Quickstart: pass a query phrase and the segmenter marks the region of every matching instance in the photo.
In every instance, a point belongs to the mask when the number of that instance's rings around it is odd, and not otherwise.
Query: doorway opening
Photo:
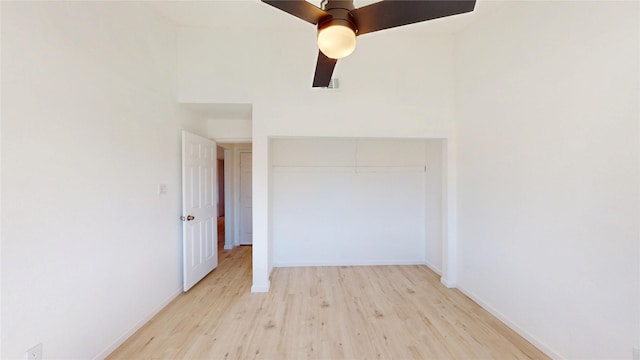
[[[218,216],[217,220],[218,238],[218,244],[217,244],[219,252],[224,249],[225,235],[225,201],[224,190],[225,184],[224,177],[224,155],[225,149],[218,145],[217,148],[217,189],[218,197],[217,210]]]
[[[218,246],[220,250],[229,250],[242,245],[252,245],[252,143],[218,143],[218,150],[218,237]]]

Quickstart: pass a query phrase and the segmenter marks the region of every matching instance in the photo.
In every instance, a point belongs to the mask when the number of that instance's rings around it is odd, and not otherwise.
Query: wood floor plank
[[[240,247],[229,251],[220,250],[219,267],[187,293],[181,295],[110,355],[109,359],[427,359],[549,359],[544,354],[457,290],[443,288],[437,275],[424,266],[277,268],[273,270],[270,293],[251,294],[251,247]]]

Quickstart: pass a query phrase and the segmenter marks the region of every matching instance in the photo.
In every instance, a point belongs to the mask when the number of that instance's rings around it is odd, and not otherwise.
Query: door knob
[[[183,221],[187,220],[185,221],[190,221],[195,219],[195,217],[191,215],[188,215],[186,218],[183,216],[182,216],[179,218]]]

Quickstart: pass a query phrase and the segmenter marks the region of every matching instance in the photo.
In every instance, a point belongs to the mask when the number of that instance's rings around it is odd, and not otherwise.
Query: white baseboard
[[[96,360],[100,360],[104,359],[114,351],[121,345],[131,336],[149,321],[165,307],[171,302],[179,295],[182,293],[182,288],[178,289],[164,301],[148,314],[140,320],[131,328],[127,331],[102,352],[97,355],[92,359]]]
[[[471,299],[494,316],[506,325],[528,341],[552,359],[566,359],[557,352],[542,342],[534,336],[518,325],[506,316],[491,306],[473,293],[467,290],[462,287],[458,287],[458,290]]]
[[[278,262],[274,263],[274,267],[312,267],[335,266],[378,266],[401,265],[425,265],[425,260],[352,260],[350,261],[307,261],[285,262]]]
[[[440,269],[434,265],[427,261],[425,261],[424,264],[426,266],[431,270],[437,274],[441,276],[442,276],[442,273]]]
[[[224,250],[229,250],[233,249],[233,245],[229,244],[230,245],[225,244],[224,246]]]
[[[440,281],[445,287],[450,289],[455,288],[457,287],[457,283],[455,281],[451,281],[443,277],[442,276]]]
[[[251,288],[251,292],[254,293],[264,293],[269,292],[270,286],[270,281],[266,281],[268,282],[265,284],[253,284]]]

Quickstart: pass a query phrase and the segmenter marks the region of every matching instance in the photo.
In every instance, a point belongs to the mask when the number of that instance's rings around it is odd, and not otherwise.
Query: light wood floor
[[[220,251],[219,267],[191,290],[177,298],[111,355],[109,359],[163,358],[168,359],[453,359],[548,359],[545,355],[458,291],[444,288],[439,282],[438,276],[423,266],[277,268],[273,271],[271,292],[264,294],[250,294],[251,270],[251,247],[242,247],[229,251]]]

